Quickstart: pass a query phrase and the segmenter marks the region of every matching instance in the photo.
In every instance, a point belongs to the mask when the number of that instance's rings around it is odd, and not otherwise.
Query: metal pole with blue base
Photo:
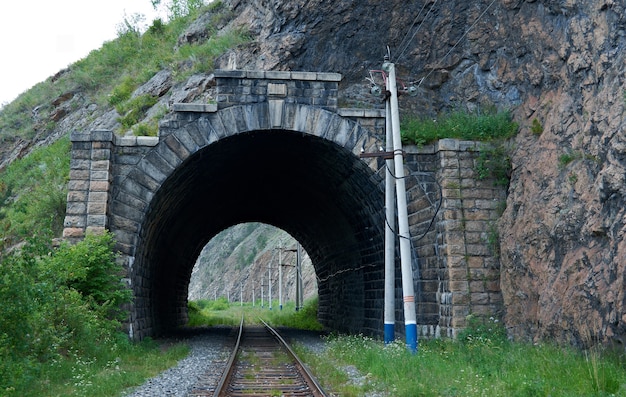
[[[384,311],[384,343],[388,344],[393,342],[395,338],[395,231],[395,197],[394,162],[392,158],[386,158],[385,205],[385,270]],[[393,152],[393,139],[391,123],[391,110],[389,101],[386,101],[386,152]],[[386,82],[386,89],[389,90],[389,79]]]
[[[411,259],[410,235],[409,231],[404,168],[404,159],[402,147],[400,128],[398,99],[395,66],[392,62],[385,62],[382,69],[389,72],[388,78],[390,95],[389,99],[391,110],[393,141],[394,160],[396,185],[396,194],[398,217],[398,224],[401,264],[406,341],[407,348],[413,353],[417,352],[417,334],[415,300],[414,291],[414,283],[412,271]]]

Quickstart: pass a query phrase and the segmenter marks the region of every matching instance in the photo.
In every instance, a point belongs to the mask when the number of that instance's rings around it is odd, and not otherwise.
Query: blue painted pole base
[[[384,326],[384,341],[385,345],[389,344],[393,342],[395,338],[395,325],[392,323],[389,324],[385,323]]]
[[[405,324],[406,342],[407,348],[411,353],[415,354],[417,351],[417,328],[416,324]]]

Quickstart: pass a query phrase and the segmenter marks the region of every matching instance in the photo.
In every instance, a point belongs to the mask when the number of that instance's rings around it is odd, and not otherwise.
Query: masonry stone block
[[[87,200],[87,191],[68,191],[67,198],[67,202],[86,202]]]
[[[156,182],[143,172],[133,172],[129,174],[130,177],[122,181],[120,187],[121,191],[125,192],[145,202],[150,202],[156,190],[157,190],[155,186],[154,190],[151,185],[156,185]]]
[[[92,192],[107,192],[109,189],[110,184],[108,180],[93,180],[89,182],[89,190]]]
[[[88,203],[87,210],[87,214],[90,215],[106,215],[107,213],[107,203],[105,202],[97,202],[91,201]]]
[[[189,154],[185,147],[181,143],[180,135],[184,135],[188,138],[190,137],[186,134],[177,134],[177,136],[169,135],[163,142],[164,144],[158,146],[155,151],[162,160],[171,168],[166,170],[168,173],[180,165]]]
[[[65,227],[63,231],[63,238],[70,238],[68,239],[75,238],[83,238],[85,234],[85,232],[84,228],[80,227]]]
[[[71,191],[78,191],[89,190],[89,181],[87,180],[70,180],[68,183],[68,190]]]
[[[90,230],[90,228],[95,231],[94,226],[95,228],[102,227],[106,227],[107,225],[107,216],[105,215],[89,215],[88,213],[87,218],[87,230]]]
[[[66,215],[64,221],[64,228],[77,228],[84,229],[86,226],[86,214],[81,214],[77,215]]]
[[[91,147],[84,149],[79,149],[77,148],[78,144],[74,142],[72,145],[71,155],[72,157],[72,161],[75,160],[90,160],[91,158]]]
[[[86,169],[77,170],[73,169],[70,170],[70,176],[69,174],[70,179],[75,181],[78,180],[88,180],[90,176],[90,171]]]
[[[146,146],[151,147],[156,146],[159,142],[159,137],[143,136],[138,136],[137,139],[137,145],[142,146]]]
[[[146,161],[142,161],[137,165],[137,169],[143,172],[151,180],[155,182],[156,187],[160,186],[160,185],[166,178],[171,168],[162,158],[155,153],[150,153],[150,159]]]
[[[91,138],[89,139],[93,142],[101,141],[108,142],[112,142],[113,140],[113,132],[109,130],[95,130],[90,132]]]
[[[73,158],[70,162],[70,169],[73,170],[89,170],[91,164],[90,160],[86,159],[77,159]]]
[[[86,214],[87,212],[87,203],[85,202],[67,202],[66,214],[71,215],[79,215]]]
[[[282,126],[283,114],[283,110],[285,102],[284,100],[270,100],[268,102],[269,124],[269,128],[277,128]]]

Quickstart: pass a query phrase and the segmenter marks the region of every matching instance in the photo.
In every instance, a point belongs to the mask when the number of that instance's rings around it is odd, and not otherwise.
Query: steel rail
[[[267,323],[263,319],[259,319],[270,332],[280,343],[287,351],[290,357],[293,359],[301,373],[304,377],[309,386],[314,386],[315,392],[314,390],[313,395],[323,397],[327,397],[321,386],[313,375],[300,359],[295,353],[286,341],[282,338],[280,334]]]
[[[214,397],[219,397],[222,393],[235,368],[234,363],[236,359],[238,353],[241,340],[243,332],[244,319],[244,315],[242,313],[239,329],[238,336],[233,350],[227,363],[224,371],[216,388],[214,393]]]
[[[242,396],[268,395],[267,391],[271,389],[272,393],[280,391],[282,396],[301,396],[328,397],[320,385],[308,369],[278,332],[262,320],[266,335],[262,338],[258,332],[264,328],[253,328],[249,336],[244,336],[243,316],[237,341],[217,386],[214,390],[213,397],[219,397],[231,395]],[[238,355],[245,350],[249,354],[260,348],[256,353],[260,357],[274,356],[270,351],[280,351],[288,357],[290,363],[287,367],[281,366],[275,368],[271,365],[258,369],[250,374],[250,363],[244,360],[238,363]]]

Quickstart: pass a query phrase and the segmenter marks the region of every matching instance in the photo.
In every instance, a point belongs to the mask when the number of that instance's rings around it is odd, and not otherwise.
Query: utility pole
[[[387,157],[386,161],[385,206],[386,217],[385,226],[385,275],[384,298],[384,343],[388,344],[393,342],[395,338],[395,230],[395,197],[394,190],[395,186],[394,173],[395,175],[393,158]],[[393,152],[393,137],[390,102],[386,100],[386,152]],[[390,80],[386,80],[386,90],[390,92]]]
[[[268,271],[268,278],[269,288],[268,292],[269,296],[268,295],[269,306],[269,310],[272,310],[272,278],[271,280],[272,275],[271,270],[272,270],[271,261],[269,262]]]
[[[263,275],[261,278],[261,308],[264,308],[264,285],[263,281],[264,277]]]
[[[414,288],[414,283],[412,273],[410,239],[406,198],[406,189],[404,175],[403,153],[400,130],[398,98],[395,68],[394,64],[388,61],[383,64],[383,69],[389,73],[388,79],[390,95],[389,99],[391,110],[391,120],[393,141],[394,161],[394,165],[396,176],[396,190],[398,214],[398,222],[401,264],[404,310],[406,342],[407,348],[414,353],[417,351],[417,331]]]
[[[283,266],[290,267],[296,267],[296,289],[295,306],[297,311],[298,309],[298,278],[297,280],[298,275],[298,271],[297,266],[298,268],[299,253],[299,249],[300,245],[297,241],[296,244],[297,248],[293,249],[282,249],[282,245],[281,248],[281,252],[292,252],[296,253],[296,265],[281,264],[281,270]],[[282,286],[282,275],[281,273],[280,282]],[[282,304],[281,306],[281,311],[282,309]],[[282,296],[282,291],[281,294]]]
[[[301,251],[301,247],[300,243],[297,243],[296,254],[296,305],[295,310],[298,311],[303,305],[303,290],[301,262],[302,260]]]
[[[282,310],[283,306],[282,296],[283,297],[282,287],[283,281],[283,274],[282,270],[283,266],[282,259],[282,241],[280,241],[279,244],[279,297],[279,310],[283,311]]]

